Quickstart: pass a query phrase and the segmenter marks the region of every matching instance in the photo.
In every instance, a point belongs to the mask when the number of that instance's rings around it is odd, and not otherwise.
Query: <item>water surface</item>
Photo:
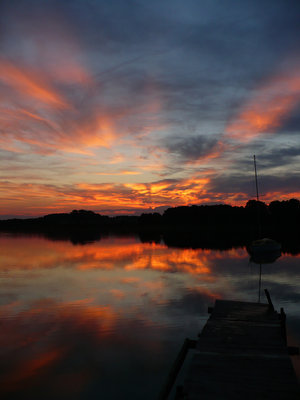
[[[208,318],[207,307],[212,306],[216,298],[259,301],[259,265],[250,262],[247,251],[242,247],[225,251],[183,248],[169,248],[162,243],[143,243],[136,237],[109,237],[83,245],[75,245],[68,241],[53,241],[40,237],[1,235],[0,287],[0,384],[2,398],[59,399],[155,399],[185,337],[196,338]],[[299,311],[300,289],[300,273],[299,256],[284,254],[275,263],[262,266],[261,287],[270,291],[275,308],[284,307],[288,318],[288,337],[292,344],[300,345],[300,318]]]

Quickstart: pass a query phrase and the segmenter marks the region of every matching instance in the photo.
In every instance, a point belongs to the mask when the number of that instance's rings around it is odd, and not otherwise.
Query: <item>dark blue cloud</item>
[[[182,161],[189,161],[196,160],[208,154],[213,150],[217,143],[218,139],[215,137],[201,135],[197,136],[185,137],[183,132],[183,137],[179,137],[171,138],[167,141],[166,145],[170,153],[172,153],[180,157]]]

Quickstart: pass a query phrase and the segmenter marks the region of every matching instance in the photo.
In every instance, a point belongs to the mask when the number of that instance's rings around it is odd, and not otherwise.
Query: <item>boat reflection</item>
[[[266,239],[262,239],[264,240],[253,242],[258,244],[256,247],[252,245],[246,248],[250,257],[249,261],[256,264],[259,264],[259,274],[258,295],[258,303],[262,302],[261,301],[261,297],[262,275],[262,264],[273,264],[281,255],[281,245],[277,246],[277,242]]]
[[[281,258],[281,250],[277,250],[270,252],[266,252],[254,253],[250,252],[250,261],[255,263],[258,264],[271,264],[275,262],[280,256]]]

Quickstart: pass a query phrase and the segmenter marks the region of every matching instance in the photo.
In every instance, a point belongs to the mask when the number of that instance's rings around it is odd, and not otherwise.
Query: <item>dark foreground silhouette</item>
[[[86,243],[91,241],[100,240],[102,236],[114,233],[123,234],[131,233],[138,234],[143,242],[151,241],[158,242],[163,239],[166,244],[170,246],[200,248],[211,248],[226,249],[236,246],[243,246],[248,244],[254,239],[267,236],[281,242],[283,252],[287,251],[296,254],[300,252],[300,201],[295,199],[284,201],[274,201],[267,205],[261,201],[249,200],[244,208],[226,205],[181,206],[167,209],[162,215],[155,213],[143,214],[139,216],[124,216],[110,217],[84,210],[74,210],[70,213],[52,214],[37,218],[23,219],[12,219],[0,221],[0,231],[26,233],[39,233],[56,240],[70,240],[74,243]]]

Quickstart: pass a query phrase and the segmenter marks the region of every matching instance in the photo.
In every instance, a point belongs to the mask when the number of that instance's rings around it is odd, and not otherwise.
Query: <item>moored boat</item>
[[[281,244],[274,240],[269,238],[261,238],[253,241],[250,245],[247,251],[250,253],[252,261],[259,263],[270,263],[274,261],[281,256]],[[257,205],[259,202],[259,198],[257,176],[256,162],[256,158],[254,154],[254,163],[255,179],[256,189]],[[261,225],[260,221],[259,208],[258,209],[258,223],[259,235],[261,235]]]
[[[260,254],[265,253],[269,253],[281,251],[281,244],[272,239],[268,238],[262,238],[264,239],[259,239],[252,242],[250,246],[249,245],[250,252]]]
[[[252,242],[247,249],[251,257],[250,260],[258,264],[266,264],[275,262],[281,255],[281,244],[272,239],[266,238],[262,238],[264,239],[259,239]]]

